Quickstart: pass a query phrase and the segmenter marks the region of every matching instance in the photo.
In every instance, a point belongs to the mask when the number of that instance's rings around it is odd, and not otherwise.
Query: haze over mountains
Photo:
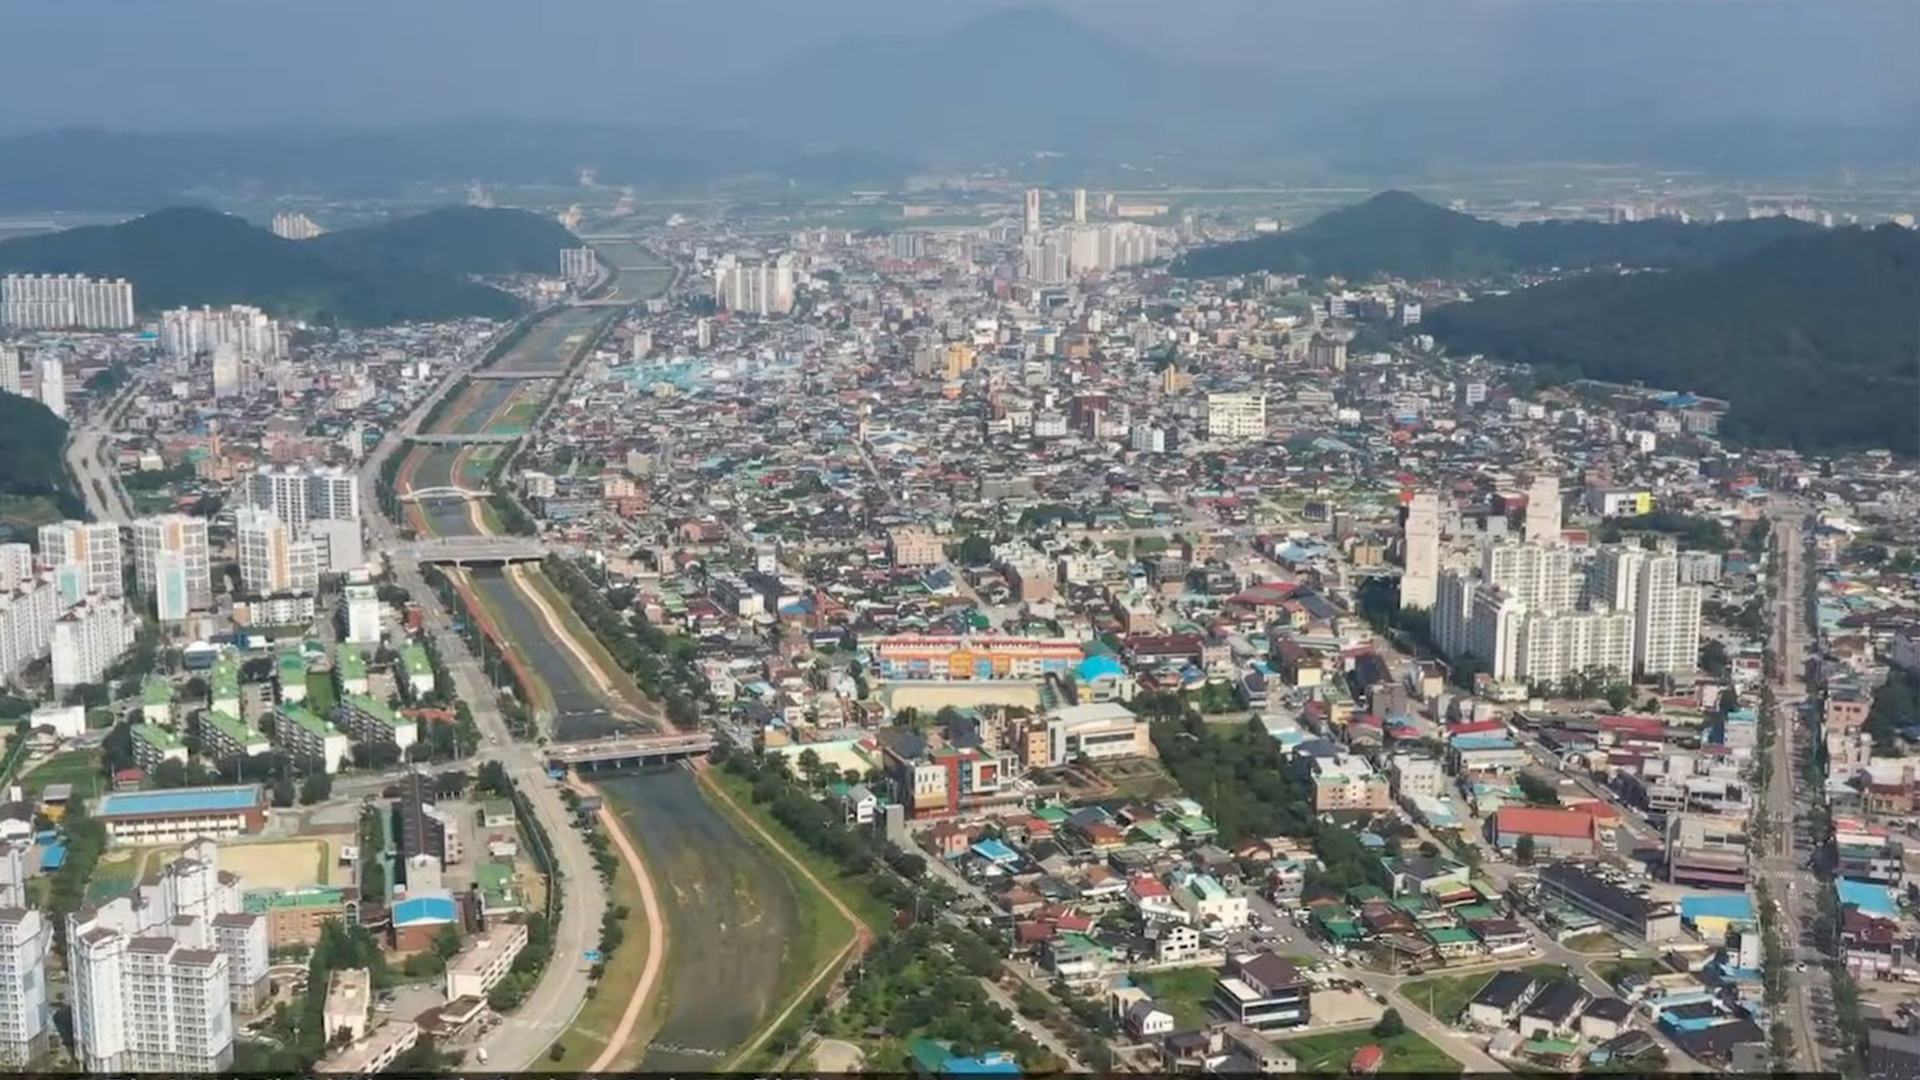
[[[1842,6],[1781,4],[1540,4],[1474,0],[1421,4],[1198,0],[1175,15],[1148,0],[1062,0],[1052,8],[967,0],[946,4],[727,5],[724,17],[697,4],[556,0],[536,17],[504,0],[368,6],[370,0],[346,0],[303,15],[301,50],[220,48],[283,16],[236,4],[130,5],[106,21],[51,4],[8,13],[20,37],[55,47],[19,50],[0,76],[19,91],[1,100],[0,168],[0,208],[88,207],[139,209],[249,182],[347,195],[380,195],[411,181],[571,181],[577,166],[596,165],[604,183],[671,184],[750,174],[866,184],[895,181],[915,164],[1018,162],[1041,150],[1068,155],[1067,169],[1095,161],[1176,173],[1190,161],[1305,161],[1362,173],[1540,161],[1619,161],[1761,173],[1913,163],[1920,155],[1908,133],[1920,114],[1920,75],[1897,46],[1920,27],[1915,5],[1867,0]],[[60,125],[114,125],[119,131],[31,132]],[[340,54],[358,58],[349,81],[330,66]]]
[[[0,242],[0,272],[78,273],[133,281],[137,304],[146,311],[185,305],[246,303],[276,314],[315,322],[368,325],[477,316],[510,317],[520,306],[511,295],[475,281],[472,277],[557,272],[560,249],[579,244],[566,229],[546,217],[518,210],[450,208],[298,241],[286,240],[239,218],[209,209],[187,207],[162,210],[118,225],[80,228]]]

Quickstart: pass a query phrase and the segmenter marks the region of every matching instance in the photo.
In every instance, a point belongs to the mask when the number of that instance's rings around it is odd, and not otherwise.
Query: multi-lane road
[[[598,947],[598,932],[607,904],[591,854],[581,834],[575,829],[536,748],[514,742],[498,709],[494,690],[446,612],[437,603],[423,603],[424,622],[454,680],[457,692],[469,705],[485,741],[482,756],[499,761],[528,800],[551,842],[566,898],[558,914],[552,958],[539,983],[513,1016],[489,1033],[480,1045],[487,1050],[489,1068],[527,1070],[565,1029],[585,1001],[589,980],[585,952]],[[361,472],[362,503],[372,511],[368,519],[374,548],[390,553],[390,568],[396,582],[417,597],[426,598],[430,591],[393,522],[380,511],[374,488],[382,462],[392,453],[403,452],[405,436],[415,430],[427,412],[468,370],[457,366],[371,454]]]
[[[105,463],[102,456],[109,443],[115,416],[128,404],[140,384],[135,376],[114,398],[93,405],[82,422],[72,428],[66,451],[67,462],[93,521],[126,526],[135,516],[115,470]]]

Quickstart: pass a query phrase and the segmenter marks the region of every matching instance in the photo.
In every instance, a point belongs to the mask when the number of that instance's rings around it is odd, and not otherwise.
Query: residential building
[[[0,279],[0,326],[26,330],[86,329],[93,330],[123,330],[135,327],[133,285],[124,279],[98,280],[83,275],[63,274],[12,274]]]
[[[0,681],[12,679],[31,663],[48,654],[55,623],[63,607],[57,587],[50,578],[27,579],[0,592]]]
[[[787,314],[792,310],[795,298],[795,270],[792,255],[783,254],[773,258],[760,258],[729,256],[722,258],[715,272],[715,299],[717,307],[728,312],[763,316]]]
[[[142,723],[130,726],[131,742],[134,760],[141,769],[150,772],[166,761],[174,761],[183,766],[187,765],[188,755],[186,747],[170,730],[150,724]]]
[[[1533,544],[1556,544],[1560,543],[1563,509],[1558,477],[1551,473],[1544,473],[1536,477],[1528,493],[1523,532],[1526,542]]]
[[[123,552],[119,528],[111,523],[88,524],[72,520],[40,526],[38,535],[41,566],[50,570],[66,567],[78,568],[80,594],[67,598],[70,604],[90,593],[119,598],[124,593]]]
[[[97,596],[73,606],[53,622],[49,642],[52,681],[56,690],[63,691],[72,687],[100,681],[106,672],[133,644],[139,622],[127,610],[123,601],[113,596]]]
[[[1207,435],[1211,441],[1243,441],[1264,439],[1267,432],[1266,395],[1255,392],[1209,393],[1207,400]]]
[[[1190,926],[1228,930],[1241,929],[1248,925],[1250,914],[1247,896],[1230,891],[1216,878],[1208,874],[1192,874],[1183,879],[1172,892],[1173,898],[1186,913]]]
[[[311,540],[298,538],[293,528],[273,511],[242,508],[236,512],[236,532],[242,583],[248,591],[264,596],[287,593],[310,593],[317,589],[320,570],[318,555]]]
[[[878,738],[890,802],[901,804],[909,817],[922,818],[1018,802],[1021,794],[1016,782],[1020,772],[1014,755],[989,751],[981,747],[937,743],[908,727],[882,730]]]
[[[56,1035],[50,1011],[46,976],[52,929],[40,911],[11,904],[0,908],[0,1064],[22,1070],[52,1048]]]
[[[68,416],[66,397],[66,377],[63,360],[58,354],[50,353],[41,357],[39,364],[39,400],[55,416],[65,420]]]
[[[22,350],[19,346],[0,342],[0,393],[6,393],[23,397],[22,366]]]
[[[1391,808],[1391,791],[1388,779],[1375,771],[1364,757],[1337,754],[1329,757],[1314,757],[1311,762],[1315,796],[1314,808],[1316,812],[1346,811],[1363,811],[1382,812]]]
[[[251,473],[244,488],[244,505],[257,509],[271,511],[297,535],[306,536],[309,521],[322,520],[358,522],[361,515],[357,477],[350,471],[335,467],[266,467]]]
[[[240,757],[251,757],[266,753],[271,749],[272,744],[265,736],[247,725],[231,713],[217,708],[201,711],[197,720],[197,732],[203,751],[216,762],[225,762]]]
[[[324,772],[332,774],[351,758],[351,751],[348,737],[332,724],[299,705],[283,703],[274,711],[270,736],[274,745],[290,756],[320,766]]]
[[[1538,980],[1523,970],[1496,971],[1470,1001],[1462,1019],[1479,1028],[1486,1030],[1498,1030],[1506,1027],[1519,1017],[1521,1011],[1541,989]],[[1453,1017],[1441,1017],[1442,1022],[1453,1022]]]
[[[418,726],[415,720],[401,716],[385,703],[364,694],[351,694],[344,697],[335,710],[334,717],[354,740],[361,742],[394,746],[403,755],[418,739]]]
[[[594,250],[586,245],[578,248],[563,248],[560,252],[560,277],[573,286],[590,284],[599,276],[599,265]]]
[[[91,1073],[142,1071],[205,1073],[225,1071],[232,1063],[234,1030],[231,1016],[227,956],[212,947],[193,947],[166,936],[135,936],[99,923],[84,910],[69,917],[69,990],[77,1055],[82,1068]]]
[[[280,359],[286,354],[285,335],[279,324],[259,308],[236,304],[223,308],[178,308],[162,312],[159,322],[159,338],[162,350],[167,356],[189,358],[226,350],[236,363],[243,359],[267,361]],[[216,396],[220,396],[216,376]]]
[[[344,586],[341,603],[344,641],[358,645],[379,645],[382,637],[382,607],[376,586],[364,583],[355,583]]]
[[[165,622],[185,619],[190,612],[210,610],[214,601],[206,519],[180,514],[168,514],[135,520],[132,527],[136,588],[140,595],[153,598],[157,617]]]
[[[1408,502],[1403,530],[1403,572],[1400,585],[1400,608],[1405,609],[1432,610],[1435,605],[1440,576],[1440,506],[1437,494],[1423,491],[1414,493]]]
[[[893,564],[897,567],[910,567],[936,565],[945,562],[945,554],[939,536],[929,529],[917,526],[901,526],[888,530],[889,550]]]
[[[340,1033],[345,1032],[350,1041],[357,1041],[367,1035],[373,1005],[371,974],[367,968],[333,969],[330,974],[322,1014],[324,1039],[330,1045]]]
[[[322,234],[324,230],[306,214],[297,212],[281,212],[274,215],[271,221],[271,231],[276,235],[289,240],[302,240],[311,239]]]
[[[1311,987],[1290,961],[1269,951],[1263,951],[1252,956],[1232,961],[1215,983],[1213,1001],[1215,1008],[1231,1021],[1259,1031],[1306,1026],[1310,1020]]]
[[[411,1020],[390,1019],[376,1027],[365,1037],[336,1050],[314,1065],[315,1072],[322,1075],[339,1075],[371,1077],[384,1073],[408,1051],[417,1045],[422,1032],[418,1024]]]

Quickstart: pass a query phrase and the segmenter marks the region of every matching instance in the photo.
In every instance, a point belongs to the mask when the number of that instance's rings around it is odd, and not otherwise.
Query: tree
[[[1699,667],[1717,680],[1724,680],[1730,671],[1731,659],[1723,641],[1710,637],[1701,647],[1699,658]]]
[[[1518,775],[1518,785],[1523,795],[1529,803],[1540,805],[1558,805],[1560,801],[1556,785],[1535,774],[1521,771]]]
[[[1523,834],[1517,841],[1515,849],[1515,858],[1517,863],[1524,866],[1533,864],[1535,853],[1535,842],[1531,834]]]
[[[295,786],[289,777],[283,776],[274,781],[272,788],[272,802],[275,807],[286,808],[294,805],[296,796]]]
[[[330,775],[324,772],[314,772],[305,778],[300,786],[299,800],[302,805],[311,805],[325,801],[331,796],[332,779]]]
[[[1393,1008],[1388,1008],[1382,1015],[1372,1029],[1372,1035],[1382,1039],[1389,1039],[1404,1034],[1407,1029],[1405,1022],[1398,1010]]]
[[[547,1053],[549,1060],[556,1063],[562,1060],[567,1052],[564,1043],[556,1040],[550,1047]]]

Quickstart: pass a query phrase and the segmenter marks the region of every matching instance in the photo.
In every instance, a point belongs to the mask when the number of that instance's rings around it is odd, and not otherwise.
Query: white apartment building
[[[1262,392],[1232,392],[1228,393],[1210,393],[1207,398],[1207,432],[1210,440],[1217,441],[1257,440],[1265,437],[1267,430],[1266,397]]]
[[[238,304],[223,308],[205,306],[198,308],[183,307],[162,312],[159,322],[159,337],[163,352],[170,357],[191,357],[215,352],[224,346],[231,346],[236,356],[264,360],[280,359],[285,353],[285,335],[279,324],[261,309]]]
[[[1409,502],[1403,530],[1403,571],[1400,590],[1400,608],[1413,608],[1431,611],[1435,605],[1440,573],[1440,556],[1441,536],[1439,496],[1432,492],[1416,492]]]
[[[1588,611],[1531,612],[1524,618],[1512,677],[1514,681],[1556,683],[1565,677],[1591,670],[1609,670],[1625,674],[1632,671],[1634,617],[1624,612]]]
[[[344,642],[362,645],[378,645],[382,636],[381,607],[377,588],[371,584],[356,583],[345,585],[341,602],[344,625]]]
[[[205,1073],[225,1071],[232,1063],[234,1030],[231,1016],[227,957],[216,949],[190,946],[165,936],[131,936],[83,918],[85,911],[69,917],[70,996],[74,1033],[83,1070],[93,1073],[144,1071]]]
[[[58,355],[50,354],[41,358],[39,366],[39,397],[43,405],[56,416],[65,419],[68,415],[65,384],[66,378],[62,359]]]
[[[331,723],[298,705],[283,704],[274,711],[271,742],[289,756],[319,764],[326,773],[333,774],[351,757],[351,744],[347,736]]]
[[[446,994],[449,1001],[465,996],[484,998],[511,968],[513,961],[528,942],[528,930],[524,924],[496,922],[480,935],[471,938],[459,953],[448,962],[445,975]]]
[[[1483,586],[1475,591],[1474,604],[1465,636],[1468,653],[1486,663],[1488,672],[1497,680],[1511,681],[1518,677],[1522,622],[1528,613],[1527,605],[1496,588]]]
[[[0,543],[0,592],[5,592],[32,580],[36,574],[32,548],[24,543]]]
[[[1640,575],[1634,612],[1635,626],[1634,654],[1641,670],[1649,674],[1689,675],[1696,669],[1700,649],[1702,592],[1699,587],[1682,585],[1678,581],[1678,556],[1672,553],[1655,553],[1648,558]]]
[[[270,467],[257,470],[248,478],[244,494],[245,506],[271,511],[300,535],[305,535],[310,520],[360,521],[361,512],[357,479],[350,471],[335,467],[301,468],[297,467],[277,468]]]
[[[312,540],[296,537],[293,527],[271,510],[243,508],[236,512],[236,535],[243,586],[250,592],[263,596],[294,592],[312,592],[317,589],[320,570],[319,559]]]
[[[95,596],[72,607],[54,621],[49,642],[53,685],[58,692],[75,686],[100,681],[105,673],[133,644],[139,620],[129,612],[123,600],[108,596]]]
[[[1524,538],[1529,544],[1557,544],[1560,540],[1563,513],[1562,498],[1557,477],[1550,473],[1537,476],[1529,490],[1524,521]]]
[[[590,284],[599,274],[599,267],[593,248],[584,246],[576,248],[565,248],[560,251],[560,276],[570,284]]]
[[[124,591],[122,539],[118,527],[110,523],[88,524],[73,520],[41,526],[38,533],[41,566],[50,570],[66,566],[78,567],[82,574],[81,585],[85,592],[120,597]]]
[[[715,300],[721,309],[731,312],[764,316],[789,313],[794,305],[795,273],[792,255],[784,254],[770,259],[730,256],[721,259],[715,271]]]
[[[1528,543],[1487,543],[1482,547],[1481,578],[1484,585],[1502,589],[1511,597],[1535,609],[1551,612],[1574,610],[1580,595],[1580,579],[1575,570],[1572,553],[1566,547]]]
[[[282,212],[275,214],[271,221],[271,231],[281,238],[291,240],[302,240],[311,239],[322,234],[324,230],[306,214],[297,212]]]
[[[1390,760],[1387,770],[1395,797],[1403,801],[1419,796],[1437,797],[1445,793],[1449,785],[1441,763],[1436,759],[1396,753]]]
[[[51,1047],[55,1037],[48,1001],[46,981],[46,961],[51,939],[51,928],[41,912],[14,904],[0,909],[0,1065],[23,1068]]]
[[[213,599],[207,520],[182,514],[169,514],[137,519],[132,526],[137,592],[154,599],[157,616],[163,621],[184,619],[191,610],[211,610]]]
[[[57,588],[51,580],[43,578],[28,578],[7,589],[0,589],[0,681],[15,678],[27,665],[48,654],[54,624],[62,609]]]
[[[17,346],[0,342],[0,392],[22,395],[22,350]]]
[[[132,284],[124,279],[96,280],[83,275],[14,275],[0,279],[0,326],[36,330],[79,329],[108,330],[131,329],[135,324]]]

